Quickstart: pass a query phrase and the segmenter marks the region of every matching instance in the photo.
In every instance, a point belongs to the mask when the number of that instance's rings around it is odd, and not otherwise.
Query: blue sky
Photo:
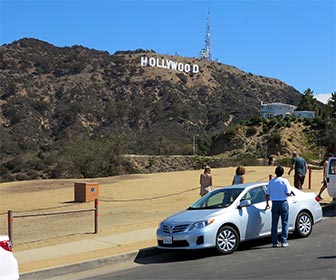
[[[89,0],[0,0],[0,46],[25,37],[36,38],[60,47],[64,46],[81,45],[89,48],[106,51],[112,54],[119,50],[151,49],[161,54],[177,54],[187,57],[199,57],[199,52],[204,46],[207,16],[210,11],[212,57],[222,63],[234,66],[246,72],[279,79],[303,93],[308,87],[323,100],[336,90],[336,0],[238,0],[206,1],[188,0],[153,1]]]

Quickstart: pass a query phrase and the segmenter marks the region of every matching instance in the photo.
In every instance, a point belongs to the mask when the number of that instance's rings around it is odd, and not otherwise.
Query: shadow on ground
[[[323,217],[335,217],[336,215],[336,203],[334,202],[332,202],[332,203],[324,205],[322,208],[323,210]]]

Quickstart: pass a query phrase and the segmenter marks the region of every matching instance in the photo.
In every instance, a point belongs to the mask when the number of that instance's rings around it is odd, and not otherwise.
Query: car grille
[[[168,233],[176,233],[185,231],[189,225],[190,224],[179,225],[175,225],[175,226],[164,224],[162,227],[163,232]]]

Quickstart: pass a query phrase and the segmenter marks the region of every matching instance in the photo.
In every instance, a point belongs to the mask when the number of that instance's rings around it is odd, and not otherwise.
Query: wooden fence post
[[[310,168],[308,168],[308,173],[309,171],[308,176],[309,174],[308,179],[308,189],[311,189],[311,185],[312,177],[311,179],[312,175],[312,169]]]
[[[98,203],[99,205],[98,199],[95,199],[94,203],[95,205],[95,212],[94,210],[95,216],[95,234],[99,233],[98,232],[98,215],[99,217],[98,208]]]
[[[13,240],[12,236],[13,232],[12,234],[13,228],[13,214],[12,210],[8,210],[8,235],[10,242],[11,240],[12,246],[13,244]]]

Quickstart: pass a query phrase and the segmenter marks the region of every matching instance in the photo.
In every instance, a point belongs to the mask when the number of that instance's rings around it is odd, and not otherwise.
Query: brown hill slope
[[[281,102],[298,105],[301,95],[298,91],[278,80],[246,73],[234,67],[211,61],[204,61],[194,58],[175,57],[142,50],[118,52],[112,55],[106,52],[94,50],[78,46],[60,48],[39,40],[26,38],[0,47],[0,89],[1,103],[0,118],[1,158],[0,162],[1,176],[7,180],[44,177],[77,176],[108,176],[125,172],[133,172],[132,167],[120,159],[119,155],[127,153],[148,154],[191,154],[193,137],[197,134],[199,143],[205,153],[217,150],[212,138],[221,133],[229,125],[248,118],[259,115],[260,102]],[[199,71],[194,73],[158,67],[158,61],[183,65],[197,65]],[[156,67],[143,66],[141,62],[143,57],[156,60]],[[87,168],[83,162],[91,162],[94,155],[101,155],[94,159],[97,167]],[[92,155],[88,158],[83,155],[91,151]],[[99,165],[102,157],[105,161],[104,165]],[[16,175],[24,172],[23,178]],[[78,153],[84,156],[78,159]]]

